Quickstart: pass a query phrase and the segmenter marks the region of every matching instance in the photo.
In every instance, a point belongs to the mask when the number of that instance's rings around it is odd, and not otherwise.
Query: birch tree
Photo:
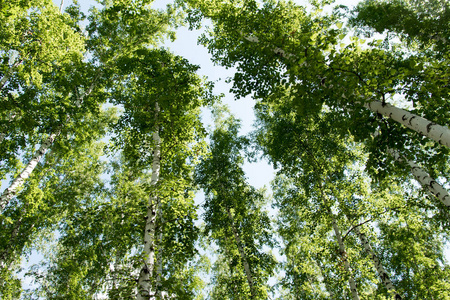
[[[329,281],[330,275],[322,272],[330,272],[329,261],[324,258],[324,254],[308,255],[308,259],[317,259],[312,268],[303,266],[296,270],[291,266],[301,258],[307,249],[314,247],[325,254],[324,243],[314,242],[314,246],[310,245],[299,232],[305,231],[305,235],[320,235],[324,240],[330,237],[325,232],[332,229],[336,234],[340,233],[339,251],[345,250],[352,269],[363,276],[354,278],[357,286],[367,285],[357,291],[365,294],[362,298],[374,295],[387,297],[392,293],[383,282],[375,277],[374,262],[363,256],[350,256],[350,253],[361,251],[362,247],[354,230],[362,224],[368,223],[375,228],[386,226],[395,232],[401,230],[395,220],[410,212],[412,218],[424,218],[423,231],[435,228],[435,232],[439,237],[429,245],[439,253],[439,243],[445,240],[445,231],[434,227],[441,222],[439,216],[432,221],[426,216],[439,215],[439,208],[434,207],[425,197],[420,197],[420,191],[415,190],[408,180],[401,182],[394,180],[396,173],[375,185],[363,170],[366,157],[360,145],[349,139],[342,139],[338,128],[333,127],[336,115],[332,112],[323,111],[319,118],[311,117],[300,117],[291,111],[290,98],[280,92],[272,96],[277,98],[277,104],[261,102],[257,104],[258,129],[255,135],[256,140],[266,155],[284,176],[288,177],[287,183],[280,179],[276,179],[274,187],[276,204],[280,211],[279,230],[286,246],[284,250],[291,262],[287,262],[286,267],[289,271],[289,277],[282,281],[285,288],[298,291],[310,295],[314,291],[313,297],[320,297],[320,288],[336,291],[340,285]],[[385,244],[392,237],[382,234],[377,237],[381,250],[382,264],[396,288],[396,292],[403,297],[410,294],[405,292],[404,286],[408,280],[401,280],[406,274],[400,266],[395,272],[391,267],[393,262],[388,260],[383,256],[395,250]],[[432,269],[421,261],[424,248],[416,253],[419,258],[415,262],[427,272]],[[413,256],[409,254],[403,257],[404,261],[400,262],[400,257],[396,264],[406,264]],[[445,268],[436,274],[437,278],[446,272]],[[375,289],[368,288],[375,283],[379,286]],[[420,279],[416,278],[413,284],[419,284]],[[433,263],[440,263],[437,255]],[[347,279],[345,272],[338,275]],[[409,197],[402,190],[408,190]],[[346,266],[343,259],[341,267]],[[417,289],[415,293],[424,293]],[[355,285],[349,281],[348,286]]]
[[[53,125],[48,124],[50,119],[55,119],[55,108],[62,110],[67,109],[67,92],[63,92],[64,89],[72,92],[74,74],[71,83],[63,80],[68,72],[77,73],[76,68],[80,66],[85,49],[85,39],[76,29],[80,20],[77,15],[75,5],[72,10],[73,14],[60,14],[52,1],[10,1],[3,5],[1,14],[2,22],[2,42],[0,46],[0,50],[2,57],[1,101],[2,111],[1,117],[2,151],[1,160],[22,148],[24,141],[19,138],[27,135],[38,127],[40,132],[45,130],[41,127]],[[57,81],[59,86],[58,95],[52,105],[45,101],[45,90],[49,89],[48,85]]]
[[[149,195],[144,216],[145,223],[141,269],[138,281],[137,299],[147,299],[155,297],[158,292],[169,294],[182,292],[177,287],[180,283],[174,283],[170,286],[164,282],[181,274],[177,272],[164,274],[165,269],[182,270],[184,264],[188,263],[193,254],[193,243],[195,239],[195,229],[190,223],[194,218],[190,175],[192,164],[196,159],[194,153],[202,151],[201,141],[204,131],[199,119],[199,107],[212,99],[208,97],[209,89],[195,73],[197,67],[189,64],[186,60],[171,54],[165,50],[153,50],[142,48],[135,52],[135,56],[123,61],[122,73],[125,79],[123,86],[117,86],[112,94],[116,103],[124,105],[125,111],[117,126],[116,144],[122,148],[125,159],[136,168],[148,171],[152,175],[148,188]],[[165,244],[169,242],[178,244],[177,248],[185,252],[181,257],[179,252]],[[169,226],[167,222],[175,219],[179,220],[180,228]],[[161,264],[162,274],[157,274],[156,261],[157,253]],[[163,249],[172,249],[167,254]],[[162,288],[162,291],[157,291],[156,288]],[[164,238],[158,242],[158,237]],[[177,196],[165,197],[172,194]],[[160,280],[157,285],[156,278]]]
[[[339,6],[331,15],[321,11],[329,1],[311,1],[309,9],[287,1],[246,1],[186,0],[164,10],[151,9],[152,0],[106,0],[89,11],[85,30],[80,24],[86,18],[77,5],[70,5],[64,12],[50,1],[12,1],[0,4],[0,177],[12,180],[0,199],[0,298],[91,299],[105,297],[112,299],[200,299],[205,292],[212,299],[268,299],[279,292],[283,299],[385,299],[397,296],[412,299],[448,299],[449,267],[442,253],[448,236],[448,194],[444,189],[450,170],[448,166],[449,142],[448,4],[430,0],[426,6],[416,1],[366,1],[351,11]],[[205,134],[199,108],[213,104],[212,85],[196,75],[198,67],[158,46],[166,39],[175,39],[173,28],[183,23],[177,7],[186,7],[186,19],[193,27],[206,17],[212,24],[199,41],[209,49],[215,63],[236,69],[232,91],[238,98],[250,95],[256,100],[257,128],[252,139],[239,136],[239,122],[222,108],[214,107],[216,127],[211,134],[210,153],[206,153]],[[273,184],[277,222],[274,228],[266,210],[271,199],[247,183],[242,165],[253,141],[279,172]],[[36,290],[22,292],[16,272],[29,252],[46,244],[45,259],[27,273],[40,284]],[[199,253],[199,234],[213,249],[211,284],[207,286],[198,273],[209,268]],[[198,219],[194,196],[199,185],[206,193],[203,228],[195,226]],[[120,108],[120,116],[102,112],[101,105],[107,102]],[[102,157],[106,132],[108,140],[108,173]],[[277,246],[284,258],[278,265],[270,250]],[[269,278],[279,272],[279,284],[270,287]],[[425,188],[425,193],[411,182],[413,175]],[[371,38],[374,32],[383,33],[384,41]],[[274,243],[277,233],[282,243]]]
[[[57,146],[73,149],[59,152],[55,148],[50,154],[46,156],[45,161],[38,164],[34,172],[27,181],[22,192],[12,200],[10,205],[6,207],[0,219],[0,241],[2,248],[0,255],[1,271],[3,280],[0,286],[0,293],[6,299],[15,294],[8,290],[8,281],[14,278],[21,262],[30,255],[31,250],[48,241],[52,231],[60,227],[64,219],[69,217],[80,207],[82,199],[91,197],[101,190],[102,184],[100,178],[103,168],[100,158],[104,144],[97,143],[97,139],[101,138],[105,132],[105,123],[112,121],[106,114],[101,122],[97,119],[89,121],[91,133],[90,139],[69,140]],[[20,283],[13,291],[19,296],[21,292]]]
[[[5,172],[2,177],[7,173],[14,178],[11,185],[3,191],[0,204],[2,211],[10,200],[19,192],[20,188],[60,135],[71,135],[74,131],[72,125],[83,119],[86,114],[99,112],[99,97],[93,97],[88,100],[88,96],[92,93],[93,85],[89,83],[82,84],[80,77],[88,68],[88,64],[82,62],[85,40],[80,33],[76,31],[80,19],[77,15],[76,6],[72,7],[71,15],[56,13],[54,5],[50,2],[37,7],[36,12],[32,2],[27,12],[31,21],[31,26],[42,36],[38,37],[39,47],[31,52],[29,59],[39,61],[39,63],[29,63],[39,67],[34,71],[39,79],[29,81],[31,75],[25,75],[25,81],[20,85],[13,86],[5,95],[5,112],[9,117],[3,127],[5,131],[3,138],[1,159],[4,163]],[[20,173],[16,175],[10,171],[18,166],[11,162],[17,162],[20,156],[19,152],[37,148]],[[46,35],[51,33],[60,30],[67,39],[54,39]],[[53,53],[47,57],[50,61],[40,66],[40,62],[45,61],[39,57],[49,51]],[[28,21],[26,15],[20,17]],[[62,43],[65,51],[60,50]],[[9,47],[15,47],[13,42]],[[27,7],[20,7],[18,11]],[[51,23],[47,19],[54,19]]]
[[[62,96],[63,100],[74,99],[81,100],[83,107],[93,110],[98,110],[98,104],[105,100],[106,96],[104,92],[105,82],[110,82],[114,76],[119,77],[125,72],[124,63],[135,54],[137,48],[145,53],[154,45],[168,32],[168,27],[176,22],[171,11],[152,10],[148,7],[149,2],[144,1],[130,10],[129,2],[115,1],[107,4],[102,10],[92,9],[87,30],[88,41],[85,46],[90,52],[91,58],[76,72],[59,73],[55,76],[44,77],[43,82],[51,77],[53,85],[49,85],[37,91],[42,94],[53,93],[58,97]],[[185,246],[164,258],[177,266],[165,269],[174,277],[189,279],[193,273],[188,271],[190,267],[182,263],[190,260],[194,252],[192,244],[195,239],[195,229],[192,224],[194,218],[192,196],[189,186],[189,167],[180,163],[193,153],[193,140],[201,136],[203,131],[198,120],[198,113],[196,109],[203,101],[198,99],[206,95],[200,87],[200,79],[193,75],[195,67],[189,66],[184,74],[177,72],[173,75],[170,71],[179,71],[183,64],[187,65],[186,61],[178,59],[178,69],[169,69],[167,73],[179,78],[178,82],[167,80],[181,93],[169,99],[160,91],[162,106],[161,115],[165,128],[159,127],[155,132],[155,141],[162,130],[167,132],[162,137],[175,139],[170,143],[163,146],[174,151],[165,151],[169,162],[171,154],[175,158],[167,165],[171,172],[167,171],[166,190],[172,185],[178,187],[177,196],[170,197],[177,200],[185,199],[184,203],[178,200],[178,209],[174,212],[183,231],[179,230],[168,240]],[[55,134],[63,125],[65,137],[72,125],[63,121],[67,111],[67,105],[50,113],[59,115],[60,123],[44,124],[51,127],[50,134]],[[68,7],[69,14],[74,17],[73,27],[81,32],[76,23],[82,16],[75,7]],[[186,291],[177,283],[170,286],[169,292],[189,294],[191,290]],[[66,244],[61,247],[61,257],[54,260],[64,265],[67,261],[64,252],[71,248]],[[80,127],[78,133],[82,135],[73,139],[81,139],[90,135],[88,128]],[[85,268],[74,272],[75,279],[86,272]],[[76,290],[85,295],[95,295],[95,291],[82,292],[79,285]],[[174,131],[170,131],[169,119],[180,126],[174,126]],[[145,128],[146,120],[139,119],[141,128]],[[68,288],[77,287],[76,281],[68,284]],[[10,82],[6,75],[4,82],[10,88]],[[77,293],[69,290],[66,294],[70,297]],[[56,149],[65,144],[64,140],[56,145]],[[170,177],[179,174],[179,182]],[[70,114],[71,121],[77,120],[74,114]],[[141,145],[145,151],[149,151],[147,145]],[[172,226],[165,225],[165,228],[173,230]],[[186,125],[190,130],[180,130]],[[159,155],[154,155],[155,160],[160,159]],[[74,113],[81,113],[87,110],[79,110]],[[13,118],[16,123],[22,118]],[[202,147],[195,148],[198,153]],[[128,161],[133,160],[128,154]],[[39,118],[45,119],[42,113]],[[144,91],[142,84],[140,93]],[[33,148],[35,144],[26,146]],[[64,80],[70,83],[66,86]],[[86,93],[92,97],[86,98]],[[87,221],[91,216],[85,216]],[[74,235],[68,234],[69,239]],[[186,110],[192,112],[185,114]],[[78,260],[83,260],[81,255]],[[197,283],[192,283],[194,288]],[[188,160],[193,161],[192,156]],[[164,195],[160,189],[160,195]],[[84,230],[82,225],[80,231]]]
[[[241,154],[246,142],[245,138],[238,136],[239,123],[236,119],[225,115],[226,111],[222,108],[216,107],[214,112],[216,120],[216,128],[211,136],[211,154],[203,159],[197,170],[196,180],[205,191],[207,200],[204,206],[206,227],[205,234],[218,244],[220,253],[224,253],[225,261],[230,264],[230,270],[237,268],[241,271],[240,277],[245,279],[245,284],[231,281],[223,287],[213,287],[213,290],[223,288],[228,291],[222,296],[232,300],[234,292],[238,294],[239,299],[266,299],[270,293],[267,284],[268,277],[272,275],[275,264],[274,258],[268,253],[263,252],[261,248],[266,245],[270,247],[273,243],[269,229],[270,221],[263,207],[264,203],[264,194],[260,191],[256,190],[245,182],[244,174],[242,170],[243,158]]]
[[[348,32],[343,25],[345,18],[340,19],[338,15],[321,14],[319,3],[310,14],[305,8],[292,3],[267,1],[260,5],[254,1],[242,1],[231,4],[216,2],[212,4],[201,1],[186,1],[191,5],[191,20],[197,23],[199,15],[211,19],[215,26],[199,40],[210,50],[215,62],[227,67],[236,67],[232,91],[239,97],[251,94],[257,99],[262,99],[282,85],[291,88],[295,100],[291,102],[291,110],[306,117],[320,112],[323,107],[331,109],[339,116],[338,120],[345,135],[348,131],[366,141],[371,138],[368,130],[376,126],[377,114],[383,115],[394,128],[405,126],[416,132],[399,129],[405,144],[411,145],[422,161],[430,160],[441,170],[448,158],[448,149],[442,149],[449,134],[446,112],[438,116],[431,107],[435,103],[445,103],[448,96],[447,87],[443,80],[446,76],[435,76],[435,69],[442,69],[441,62],[422,59],[421,54],[407,56],[405,48],[397,47],[389,38],[384,41],[365,41],[355,36],[350,37],[351,43],[342,43]],[[411,111],[395,107],[391,101],[399,99],[402,94],[404,106],[413,104]],[[431,154],[433,158],[426,158],[423,147],[432,147]],[[436,88],[426,89],[425,84],[430,81],[436,83]],[[427,141],[417,134],[423,134],[432,139]],[[392,144],[392,148],[401,148],[400,143]]]

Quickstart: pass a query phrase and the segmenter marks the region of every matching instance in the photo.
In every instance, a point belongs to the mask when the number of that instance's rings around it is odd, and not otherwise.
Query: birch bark
[[[424,118],[389,104],[378,101],[372,101],[364,104],[365,107],[374,112],[379,113],[401,124],[406,127],[411,129],[429,138],[446,147],[450,147],[450,129],[445,126],[439,125]],[[275,47],[272,51],[278,55],[286,59],[295,58],[295,55],[285,52],[283,49]],[[244,39],[250,42],[259,43],[259,39],[256,37],[248,36],[244,36]]]
[[[401,300],[402,298],[396,291],[394,286],[392,282],[389,277],[388,273],[386,271],[378,258],[375,254],[371,246],[364,233],[361,232],[358,227],[354,227],[353,229],[358,236],[364,248],[369,255],[372,260],[380,278],[383,283],[388,291],[389,292],[393,294],[395,294],[395,299]]]
[[[450,131],[448,127],[439,125],[419,116],[413,114],[405,110],[401,109],[389,104],[378,101],[372,101],[363,105],[372,111],[383,115],[390,118],[395,121],[431,139],[432,139],[438,143],[447,147],[450,147]]]
[[[156,260],[157,265],[156,278],[156,291],[157,299],[163,299],[162,296],[162,269],[163,267],[162,254],[164,250],[163,247],[163,225],[164,221],[162,213],[162,206],[161,201],[159,198],[157,209],[157,215],[159,219],[160,224],[158,228],[159,232],[158,233],[158,250]]]
[[[51,146],[56,138],[61,132],[62,127],[59,127],[57,131],[49,136],[45,142],[41,144],[40,148],[36,152],[32,158],[25,167],[22,171],[14,180],[11,184],[3,193],[0,198],[0,213],[2,213],[4,209],[9,202],[17,193],[19,188],[23,185],[24,181],[28,178],[37,165],[40,160],[48,150]]]
[[[350,265],[347,259],[347,256],[342,238],[341,233],[337,224],[336,219],[334,215],[331,211],[332,210],[328,208],[328,212],[330,215],[332,219],[332,226],[335,233],[336,238],[338,242],[340,255],[344,264],[344,267],[349,276],[349,277],[348,281],[350,286],[352,297],[353,300],[360,300],[359,295],[357,290],[356,283],[352,275],[352,273]]]
[[[156,210],[157,198],[155,190],[153,189],[148,201],[147,213],[145,218],[146,220],[144,236],[144,249],[143,253],[144,257],[144,265],[140,272],[138,280],[138,289],[137,300],[148,300],[152,297],[151,284],[151,277],[153,276],[155,252],[155,230]],[[153,155],[151,185],[151,187],[155,188],[159,180],[160,168],[161,142],[159,131],[158,119],[159,107],[158,102],[155,105],[155,117],[156,123],[155,130],[153,133],[154,148]]]
[[[245,252],[242,246],[242,242],[240,238],[239,234],[234,224],[234,221],[231,212],[229,208],[227,208],[227,212],[231,225],[236,244],[243,264],[247,279],[252,297],[252,299],[256,299],[256,297],[254,289],[254,283],[253,279],[247,258],[245,254]]]
[[[407,162],[411,169],[412,173],[418,182],[434,195],[448,208],[450,208],[450,195],[447,190],[434,179],[422,168],[414,162],[408,160],[404,157],[401,157],[397,150],[389,149],[386,151],[393,156],[396,161],[403,162]]]

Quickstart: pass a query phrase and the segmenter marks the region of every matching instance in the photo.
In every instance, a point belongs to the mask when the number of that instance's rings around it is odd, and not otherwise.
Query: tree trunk
[[[430,192],[440,200],[442,204],[444,204],[448,208],[450,208],[450,195],[447,190],[428,174],[425,170],[415,163],[406,159],[405,157],[401,157],[399,153],[391,148],[386,151],[393,156],[397,161],[402,162],[407,162],[410,167],[411,167],[411,171],[417,181]]]
[[[364,233],[361,232],[358,227],[354,227],[353,229],[358,236],[364,248],[369,255],[372,260],[380,278],[382,282],[385,286],[389,293],[391,293],[395,295],[395,299],[402,299],[402,297],[397,293],[393,284],[389,277],[388,273],[386,271],[378,258],[375,254],[371,246]]]
[[[155,227],[157,198],[156,193],[156,186],[159,180],[160,168],[161,142],[159,131],[158,119],[159,107],[158,102],[155,105],[155,117],[156,125],[153,134],[154,147],[152,169],[151,186],[153,189],[149,197],[148,203],[144,236],[144,249],[143,253],[144,259],[144,264],[140,272],[138,280],[138,289],[137,300],[149,300],[152,295],[151,277],[153,276],[155,251]]]
[[[374,112],[379,113],[429,138],[446,147],[450,147],[450,130],[448,127],[439,125],[419,116],[413,114],[407,111],[386,103],[382,103],[381,101],[370,101],[372,102],[365,103],[364,106]],[[286,52],[280,48],[274,47],[272,51],[278,55],[286,59],[295,58],[295,55]],[[259,39],[256,37],[252,37],[244,36],[244,39],[250,42],[258,43]]]
[[[40,160],[48,150],[56,138],[61,132],[61,126],[56,132],[50,135],[47,139],[40,147],[26,166],[18,176],[14,180],[9,187],[5,190],[0,198],[0,214],[9,202],[17,193],[19,188],[23,185],[24,181],[28,178],[37,165]]]
[[[235,227],[233,217],[229,208],[227,208],[227,212],[231,225],[234,237],[235,237],[235,242],[238,248],[239,253],[243,264],[247,279],[249,286],[252,299],[256,299],[256,297],[254,289],[254,282],[246,255],[242,245],[243,245],[238,232],[236,228]]]
[[[389,104],[378,101],[372,101],[363,105],[374,112],[378,113],[390,118],[395,121],[431,139],[432,139],[438,143],[447,147],[450,147],[450,131],[448,127],[439,125],[419,116],[413,114],[405,110],[401,109]]]
[[[345,248],[341,235],[341,233],[337,224],[335,217],[331,211],[328,207],[328,211],[332,219],[332,226],[339,246],[339,250],[341,257],[345,269],[348,274],[349,278],[348,280],[353,300],[360,300],[359,295],[357,290],[356,283],[353,277],[350,265],[347,259],[347,254],[345,250]]]
[[[158,249],[156,259],[157,268],[156,275],[156,291],[157,299],[162,299],[162,271],[163,265],[162,254],[164,250],[163,247],[163,225],[164,221],[162,213],[162,208],[161,199],[159,199],[157,209],[157,215],[159,219],[158,234]]]

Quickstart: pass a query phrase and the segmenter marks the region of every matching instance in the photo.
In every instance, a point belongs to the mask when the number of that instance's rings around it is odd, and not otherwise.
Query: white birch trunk
[[[331,215],[332,221],[332,226],[335,233],[336,238],[338,242],[340,255],[344,264],[345,269],[348,274],[349,278],[348,280],[353,300],[360,300],[359,295],[357,290],[356,283],[353,277],[351,268],[349,262],[348,262],[344,244],[341,235],[341,233],[337,224],[335,217],[332,213],[330,209],[329,210],[329,214]]]
[[[254,284],[253,278],[250,269],[245,252],[242,246],[242,242],[240,238],[239,234],[236,228],[235,227],[233,219],[231,212],[229,208],[227,208],[228,218],[229,216],[234,237],[235,237],[235,242],[238,248],[239,253],[243,264],[250,290],[253,299],[255,299]]]
[[[374,112],[379,113],[427,137],[446,147],[450,147],[450,130],[448,127],[439,125],[417,115],[411,113],[407,111],[386,103],[382,103],[381,101],[370,101],[372,102],[365,103],[364,106]],[[295,55],[286,52],[282,49],[276,47],[273,48],[273,52],[282,57],[288,59],[295,57]],[[244,36],[244,39],[250,42],[258,43],[259,39],[255,37]]]
[[[155,252],[155,231],[156,209],[157,199],[156,192],[152,190],[148,203],[144,236],[144,249],[143,253],[144,257],[144,265],[140,272],[138,280],[138,287],[137,300],[148,300],[153,297],[152,293],[151,278],[153,276]],[[153,155],[152,169],[151,186],[155,188],[159,180],[160,168],[161,142],[159,134],[158,116],[159,110],[158,102],[155,105],[155,115],[156,123],[155,130],[153,133],[154,148]]]
[[[372,101],[363,105],[372,111],[380,114],[390,118],[395,121],[431,139],[432,139],[438,143],[447,147],[450,147],[450,131],[448,127],[439,125],[419,116],[413,114],[405,110],[401,109],[389,104],[378,101]]]
[[[9,202],[17,193],[19,188],[23,185],[24,181],[28,178],[37,165],[40,160],[45,154],[48,150],[56,138],[61,132],[61,126],[56,132],[50,135],[47,139],[40,147],[22,171],[14,180],[11,184],[3,193],[0,198],[0,214]]]
[[[434,179],[422,168],[414,162],[410,161],[405,158],[400,156],[399,152],[392,149],[388,149],[387,152],[393,156],[397,161],[402,162],[406,161],[411,168],[411,171],[417,181],[436,197],[448,208],[450,208],[450,195],[447,190]]]
[[[402,299],[400,295],[397,293],[393,284],[389,277],[388,273],[386,271],[378,258],[375,254],[371,246],[364,233],[361,232],[358,227],[354,227],[353,229],[358,236],[364,248],[369,255],[372,260],[380,278],[382,282],[385,286],[389,293],[391,293],[395,295],[395,299]]]
[[[162,207],[161,200],[158,201],[158,206],[157,215],[159,219],[160,225],[159,224],[158,243],[158,250],[156,260],[157,265],[156,278],[156,291],[157,299],[163,299],[162,296],[162,271],[163,265],[162,254],[164,250],[163,247],[163,228],[162,228],[164,221],[162,213]]]

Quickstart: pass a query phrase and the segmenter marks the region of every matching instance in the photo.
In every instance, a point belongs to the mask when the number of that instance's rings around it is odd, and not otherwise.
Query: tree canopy
[[[352,8],[325,0],[296,1],[278,0],[175,0],[162,10],[151,0],[99,0],[87,11],[82,11],[77,1],[58,7],[52,0],[14,0],[0,3],[0,178],[0,298],[5,299],[384,299],[449,299],[450,271],[448,252],[450,216],[449,169],[450,128],[449,34],[450,5],[445,1],[388,0],[362,1]],[[194,30],[202,29],[198,43],[208,49],[213,64],[232,69],[230,96],[240,101],[252,101],[256,120],[252,133],[240,134],[240,120],[233,116],[208,78],[198,75],[201,67],[172,52],[164,43],[176,39],[176,29],[184,27]],[[262,189],[251,185],[244,166],[264,159],[273,166],[275,175],[263,174],[272,183]],[[35,252],[42,257],[30,267],[23,263]],[[210,112],[212,121],[203,118]]]

